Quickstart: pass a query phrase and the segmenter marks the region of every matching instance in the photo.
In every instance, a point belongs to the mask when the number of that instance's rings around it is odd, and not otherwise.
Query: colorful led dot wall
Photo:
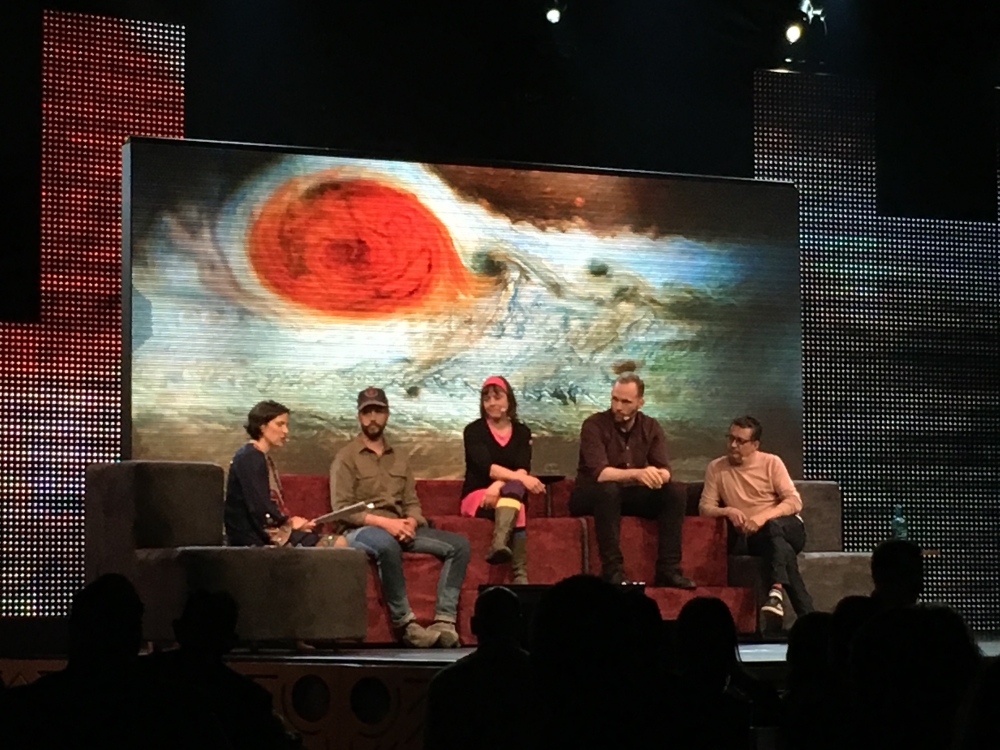
[[[887,536],[893,505],[902,504],[912,538],[935,554],[927,559],[927,598],[956,606],[975,629],[1000,629],[1000,399],[995,381],[1000,367],[1000,281],[998,277],[999,224],[884,218],[875,209],[874,94],[867,84],[835,78],[762,71],[755,80],[757,177],[793,180],[801,191],[804,431],[805,477],[839,481],[845,496],[845,549],[866,552]],[[177,26],[50,12],[43,17],[42,320],[36,324],[0,324],[0,584],[0,615],[63,615],[83,576],[83,469],[88,463],[120,458],[120,146],[127,135],[183,137],[184,29]]]

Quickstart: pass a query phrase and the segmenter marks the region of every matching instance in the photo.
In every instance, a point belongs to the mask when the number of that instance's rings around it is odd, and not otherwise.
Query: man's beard
[[[371,440],[378,440],[383,434],[385,426],[377,423],[371,423],[371,424],[363,426],[363,431],[366,437]]]

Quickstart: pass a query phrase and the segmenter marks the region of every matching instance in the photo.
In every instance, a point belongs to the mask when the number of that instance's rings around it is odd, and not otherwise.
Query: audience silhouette
[[[273,700],[270,693],[251,679],[234,671],[224,663],[223,658],[237,642],[238,605],[228,593],[196,591],[189,596],[181,617],[173,622],[178,649],[153,654],[140,660],[156,677],[191,694],[217,718],[234,750],[275,750],[297,747],[302,743],[285,731],[282,721],[273,713]]]
[[[997,707],[1000,706],[1000,659],[994,658],[981,672],[969,696],[959,715],[960,722],[957,728],[953,750],[994,750],[1000,747],[1000,723],[996,718]]]
[[[69,622],[68,664],[64,670],[45,675],[30,684],[5,691],[0,710],[0,733],[7,748],[105,749],[134,748],[227,748],[231,747],[214,717],[194,700],[138,669],[143,606],[130,581],[113,573],[99,578],[74,595]]]
[[[881,611],[862,627],[855,638],[850,658],[851,676],[851,713],[857,720],[856,745],[860,748],[917,750],[947,747],[955,732],[958,708],[969,692],[980,665],[980,653],[959,614],[943,607],[911,606]]]
[[[882,543],[874,550],[871,560],[871,573],[874,586],[871,598],[877,602],[882,609],[916,604],[923,588],[923,568],[922,551],[917,545],[909,541],[900,539],[892,539]]]
[[[478,649],[435,675],[428,690],[424,749],[441,750],[455,748],[501,748],[523,743],[528,735],[526,697],[531,694],[531,669],[529,655],[519,644],[523,629],[519,599],[508,589],[497,586],[486,590],[477,598],[471,627],[478,641]]]
[[[787,690],[782,699],[783,721],[786,748],[790,750],[833,749],[834,730],[830,727],[841,719],[835,694],[836,687],[831,659],[833,624],[833,614],[825,612],[815,611],[797,618],[789,634],[786,660],[788,668]]]
[[[577,575],[557,583],[543,595],[536,609],[531,632],[531,657],[535,672],[535,695],[531,703],[535,716],[532,744],[537,747],[630,747],[644,743],[646,733],[653,731],[662,738],[673,722],[663,714],[672,708],[660,705],[656,712],[657,720],[650,725],[648,708],[653,697],[646,692],[648,683],[638,665],[643,661],[643,645],[631,638],[626,597],[639,595],[592,576]]]
[[[773,687],[750,676],[743,669],[738,656],[737,630],[730,609],[720,600],[713,597],[696,597],[684,605],[677,619],[677,638],[683,707],[680,725],[683,748],[747,748],[752,742],[752,728],[777,727],[779,721],[780,705],[777,693]]]
[[[999,747],[1000,661],[985,661],[961,616],[946,607],[913,604],[922,589],[919,548],[895,540],[880,546],[871,568],[878,572],[874,595],[845,597],[832,613],[814,612],[799,618],[789,634],[787,690],[780,703],[772,686],[749,675],[739,660],[736,628],[728,607],[719,599],[699,596],[686,603],[675,623],[663,621],[656,603],[637,586],[618,587],[592,576],[572,576],[547,589],[531,624],[530,653],[521,647],[524,625],[517,596],[501,586],[488,589],[477,599],[471,625],[480,647],[434,677],[428,691],[424,748],[662,747],[684,750],[746,748],[889,750],[985,750]],[[143,605],[128,579],[106,574],[75,594],[71,610],[67,667],[24,686],[0,688],[0,735],[6,748],[201,748],[281,750],[301,745],[274,715],[270,693],[225,665],[224,656],[236,642],[237,605],[227,593],[193,592],[174,627],[179,649],[139,658]]]

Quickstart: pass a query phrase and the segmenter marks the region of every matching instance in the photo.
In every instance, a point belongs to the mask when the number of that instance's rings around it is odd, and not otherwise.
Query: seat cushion
[[[689,516],[684,519],[682,531],[682,572],[701,586],[727,586],[727,558],[725,525],[723,519],[694,517]],[[623,552],[625,575],[631,580],[652,583],[655,577],[655,565],[657,554],[657,524],[655,520],[627,516],[622,518],[621,525],[620,545]],[[596,575],[600,574],[601,568],[592,516],[586,518],[588,533],[588,549],[589,571]]]
[[[566,577],[583,572],[585,526],[582,518],[531,518],[527,524],[527,542],[528,576],[531,583],[555,583]],[[494,523],[487,519],[450,516],[439,516],[432,519],[436,528],[457,533],[466,537],[470,543],[471,554],[465,584],[475,587],[485,583],[497,584],[511,583],[512,575],[510,564],[490,565],[485,558],[491,544]]]

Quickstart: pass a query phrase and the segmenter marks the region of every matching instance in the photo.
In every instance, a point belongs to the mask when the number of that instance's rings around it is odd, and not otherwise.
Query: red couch
[[[528,500],[528,579],[533,583],[555,583],[564,578],[582,572],[598,573],[600,569],[592,518],[571,518],[567,503],[574,482],[565,479],[550,486],[549,499],[537,494]],[[695,596],[708,595],[720,597],[729,607],[741,632],[754,632],[758,620],[751,589],[728,587],[725,529],[723,520],[697,517],[697,498],[690,498],[683,531],[682,571],[700,585],[694,592],[648,586],[645,592],[656,601],[664,618],[675,618],[684,603]],[[472,553],[459,604],[459,631],[464,643],[475,643],[469,624],[478,587],[484,583],[510,583],[510,565],[490,566],[484,559],[490,542],[492,521],[459,516],[460,480],[417,480],[417,490],[424,514],[438,528],[459,533],[470,539]],[[648,519],[622,518],[621,545],[624,552],[626,576],[632,580],[652,582],[656,552],[656,523]],[[440,561],[428,555],[404,552],[404,570],[410,603],[420,622],[432,620]],[[314,517],[329,511],[329,478],[325,475],[282,475],[282,483],[286,501],[293,514]],[[375,564],[369,563],[366,643],[389,643],[393,641],[388,612],[382,600]]]

